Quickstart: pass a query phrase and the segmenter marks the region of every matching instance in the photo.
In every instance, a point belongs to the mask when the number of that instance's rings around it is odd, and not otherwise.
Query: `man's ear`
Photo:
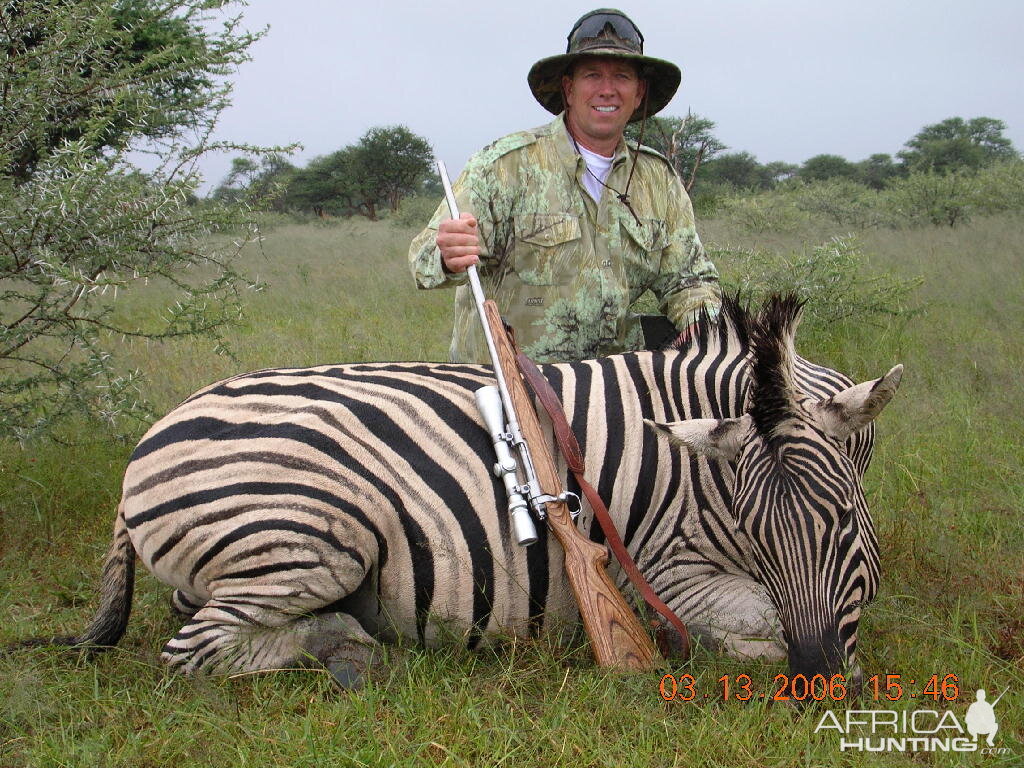
[[[644,420],[645,425],[659,435],[666,437],[673,445],[681,447],[693,455],[730,461],[735,461],[742,447],[744,438],[751,428],[752,420],[748,414],[738,418],[726,419],[695,419],[666,423]]]

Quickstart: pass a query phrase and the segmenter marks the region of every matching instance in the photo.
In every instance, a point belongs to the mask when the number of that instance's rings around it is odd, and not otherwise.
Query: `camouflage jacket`
[[[453,186],[460,208],[477,216],[481,245],[480,275],[485,295],[495,300],[503,316],[511,323],[525,352],[541,362],[583,360],[643,347],[640,325],[626,310],[648,288],[660,299],[662,312],[680,329],[685,328],[703,306],[716,312],[720,296],[717,271],[707,257],[696,232],[691,202],[673,169],[660,154],[642,147],[628,194],[637,217],[607,188],[596,204],[581,184],[586,161],[576,152],[560,116],[546,126],[505,136],[472,157]],[[452,362],[490,362],[466,273],[445,274],[435,240],[439,223],[449,215],[443,200],[428,225],[412,242],[408,259],[418,287],[426,289],[456,284],[454,331],[450,349]],[[620,141],[606,184],[617,190],[625,189],[635,152]]]

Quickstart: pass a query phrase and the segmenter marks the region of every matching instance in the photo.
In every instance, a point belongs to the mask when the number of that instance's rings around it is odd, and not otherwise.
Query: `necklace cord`
[[[584,161],[587,172],[605,188],[614,193],[616,197],[630,212],[638,224],[642,226],[642,222],[632,206],[628,193],[635,171],[646,126],[648,107],[648,96],[645,92],[640,133],[634,150],[632,167],[627,178],[627,183],[624,191],[620,192],[593,173],[588,164]],[[567,120],[565,124],[571,140],[578,155],[582,156],[576,139]]]

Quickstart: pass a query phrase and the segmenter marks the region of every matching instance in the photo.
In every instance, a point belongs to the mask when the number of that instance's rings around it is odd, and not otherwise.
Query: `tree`
[[[353,170],[364,175],[358,185],[363,200],[359,203],[365,209],[373,199],[386,204],[392,212],[396,211],[402,198],[416,192],[417,186],[424,176],[430,174],[433,161],[433,152],[427,140],[413,133],[404,124],[391,127],[375,127],[367,131],[356,146],[356,155],[353,159]]]
[[[1019,157],[1010,140],[1002,134],[1007,127],[1003,121],[988,117],[978,117],[967,121],[959,117],[953,117],[936,124],[926,126],[907,142],[904,149],[897,153],[907,171],[934,171],[940,173],[966,169],[973,170],[1001,160],[1011,160]]]
[[[261,157],[258,161],[248,156],[235,157],[232,161],[232,166],[228,173],[211,195],[212,199],[217,200],[236,202],[246,201],[259,207],[268,207],[278,210],[284,210],[282,196],[297,170],[282,154],[272,152]]]
[[[236,201],[240,200],[245,196],[245,192],[251,182],[255,179],[259,172],[259,165],[257,161],[247,156],[233,158],[231,168],[221,183],[212,194],[213,199]]]
[[[781,161],[773,161],[763,165],[763,175],[768,179],[770,187],[773,187],[784,181],[794,177],[799,173],[799,165],[788,163]]]
[[[880,190],[886,187],[889,181],[901,175],[901,168],[893,159],[891,155],[883,153],[877,153],[856,164],[856,173],[855,177],[857,181],[873,189]]]
[[[685,118],[670,116],[648,118],[641,142],[664,155],[676,170],[688,191],[693,188],[701,165],[728,148],[712,134],[716,124],[711,120],[689,112]],[[639,123],[630,123],[625,132],[627,141],[634,142],[641,140]]]
[[[259,172],[251,179],[246,190],[248,199],[254,202],[257,207],[263,207],[267,206],[275,210],[284,211],[283,200],[283,194],[297,170],[295,166],[287,160],[285,154],[278,152],[270,152],[261,158]]]
[[[295,172],[288,183],[284,201],[288,208],[309,211],[321,216],[326,214],[341,215],[362,214],[375,221],[380,200],[376,195],[378,190],[372,185],[362,164],[362,159],[356,147],[350,145],[328,155],[316,157],[308,163],[306,167]]]
[[[7,62],[16,65],[4,73],[11,90],[5,94],[5,111],[24,128],[5,154],[4,172],[20,181],[27,180],[40,160],[65,142],[82,141],[95,150],[121,146],[139,137],[154,139],[173,137],[188,120],[205,117],[222,105],[203,97],[214,88],[214,78],[228,73],[230,60],[259,35],[204,35],[200,27],[201,3],[154,2],[150,0],[59,0],[50,4],[27,0],[4,5],[4,27],[0,35]],[[25,98],[33,60],[45,65],[55,54],[53,46],[71,18],[83,25],[70,40],[59,82],[39,72],[56,91],[50,100]],[[75,51],[85,56],[77,65],[69,58]],[[223,7],[225,1],[206,4]],[[188,61],[197,67],[181,66]]]
[[[319,215],[323,214],[327,205],[338,197],[338,191],[334,180],[336,175],[340,175],[341,165],[335,156],[338,152],[331,155],[315,157],[303,168],[299,169],[292,175],[284,194],[284,202],[288,209],[312,211]]]
[[[306,168],[296,172],[289,185],[285,198],[286,205],[319,213],[359,214],[375,221],[378,217],[380,208],[386,206],[394,213],[403,198],[418,192],[431,172],[433,153],[428,141],[401,125],[389,127],[373,127],[356,144],[345,147],[329,155],[313,159]]]
[[[334,193],[333,207],[340,207],[341,212],[347,215],[357,214],[363,215],[372,221],[378,220],[378,208],[386,203],[385,182],[374,174],[368,163],[369,156],[360,145],[351,145],[331,155],[333,159],[332,182]]]
[[[798,172],[799,177],[806,181],[821,181],[839,178],[852,179],[858,174],[855,166],[844,158],[833,154],[820,154],[805,161]]]
[[[900,218],[913,223],[927,223],[952,227],[969,220],[979,188],[976,174],[969,171],[953,171],[944,173],[928,170],[911,173],[907,177],[894,180],[885,191],[888,207]]]
[[[761,189],[769,187],[769,180],[764,167],[760,165],[754,156],[747,152],[739,152],[722,154],[705,164],[703,180],[707,182],[712,182],[729,185],[737,189]]]
[[[240,32],[238,17],[217,23],[215,12],[231,4],[226,0],[21,0],[3,5],[0,24],[0,224],[0,435],[28,436],[75,412],[108,418],[142,413],[134,377],[119,367],[116,342],[125,337],[168,339],[212,335],[238,315],[238,296],[245,283],[229,264],[239,245],[215,245],[209,234],[224,228],[246,228],[241,211],[227,204],[189,205],[201,180],[194,161],[208,150],[225,148],[209,140],[217,116],[228,102],[230,85],[220,79],[247,58],[246,49],[262,35]],[[162,281],[175,293],[164,310],[147,313],[148,321],[116,311],[119,291],[150,280]],[[135,151],[148,155],[150,168],[143,173],[132,161]]]

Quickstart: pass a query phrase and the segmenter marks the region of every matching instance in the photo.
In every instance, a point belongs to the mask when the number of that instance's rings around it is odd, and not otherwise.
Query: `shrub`
[[[757,233],[775,232],[780,233],[795,231],[806,219],[806,215],[796,207],[788,197],[780,193],[766,192],[768,193],[739,195],[727,198],[721,201],[718,207],[718,214],[745,230]]]
[[[989,214],[1010,211],[1024,211],[1024,161],[1017,160],[998,164],[984,168],[977,173],[976,180],[977,186],[974,203],[978,212]]]
[[[60,0],[21,0],[3,5],[0,59],[3,63],[3,103],[0,118],[0,435],[24,439],[50,431],[67,418],[83,414],[111,422],[123,418],[133,424],[148,417],[132,368],[124,362],[125,339],[194,341],[203,336],[222,344],[224,327],[238,320],[243,292],[255,285],[236,272],[233,263],[244,241],[256,235],[250,206],[228,201],[196,204],[197,160],[213,150],[230,147],[258,153],[260,149],[210,141],[231,89],[222,79],[248,58],[247,49],[262,35],[241,32],[239,18],[219,23],[229,4],[223,0]],[[173,287],[165,304],[138,315],[123,311],[127,293],[151,282]]]
[[[730,195],[730,190],[727,185],[714,183],[702,182],[690,192],[695,216],[698,221],[718,215],[724,203]]]
[[[715,249],[712,256],[722,271],[723,287],[761,302],[768,294],[793,292],[807,301],[804,314],[806,323],[823,327],[830,323],[849,318],[879,325],[894,317],[909,314],[908,298],[921,279],[904,279],[889,273],[872,270],[855,236],[834,237],[806,252],[785,254],[761,249]]]
[[[791,188],[790,193],[797,208],[810,214],[820,216],[841,226],[859,228],[875,227],[892,223],[892,216],[887,207],[885,197],[880,193],[850,179],[833,179],[819,182],[794,184]]]
[[[966,222],[975,213],[991,214],[1009,211],[1024,211],[1024,161],[1018,160],[989,166],[978,171],[960,171],[945,173],[923,171],[892,179],[885,190],[875,190],[848,179],[833,179],[809,183],[795,179],[782,183],[772,191],[725,194],[719,189],[703,191],[694,199],[699,219],[717,215],[743,229],[755,233],[784,233],[796,231],[801,225],[817,221],[826,221],[851,229],[923,225],[954,226]]]
[[[390,217],[393,222],[401,226],[416,227],[425,227],[433,215],[441,199],[432,196],[424,195],[415,195],[403,199],[400,203],[397,211]]]
[[[911,173],[908,177],[893,180],[883,194],[895,218],[911,224],[926,224],[955,226],[968,221],[975,205],[979,188],[977,176],[969,172],[959,171],[942,174],[930,171]]]

